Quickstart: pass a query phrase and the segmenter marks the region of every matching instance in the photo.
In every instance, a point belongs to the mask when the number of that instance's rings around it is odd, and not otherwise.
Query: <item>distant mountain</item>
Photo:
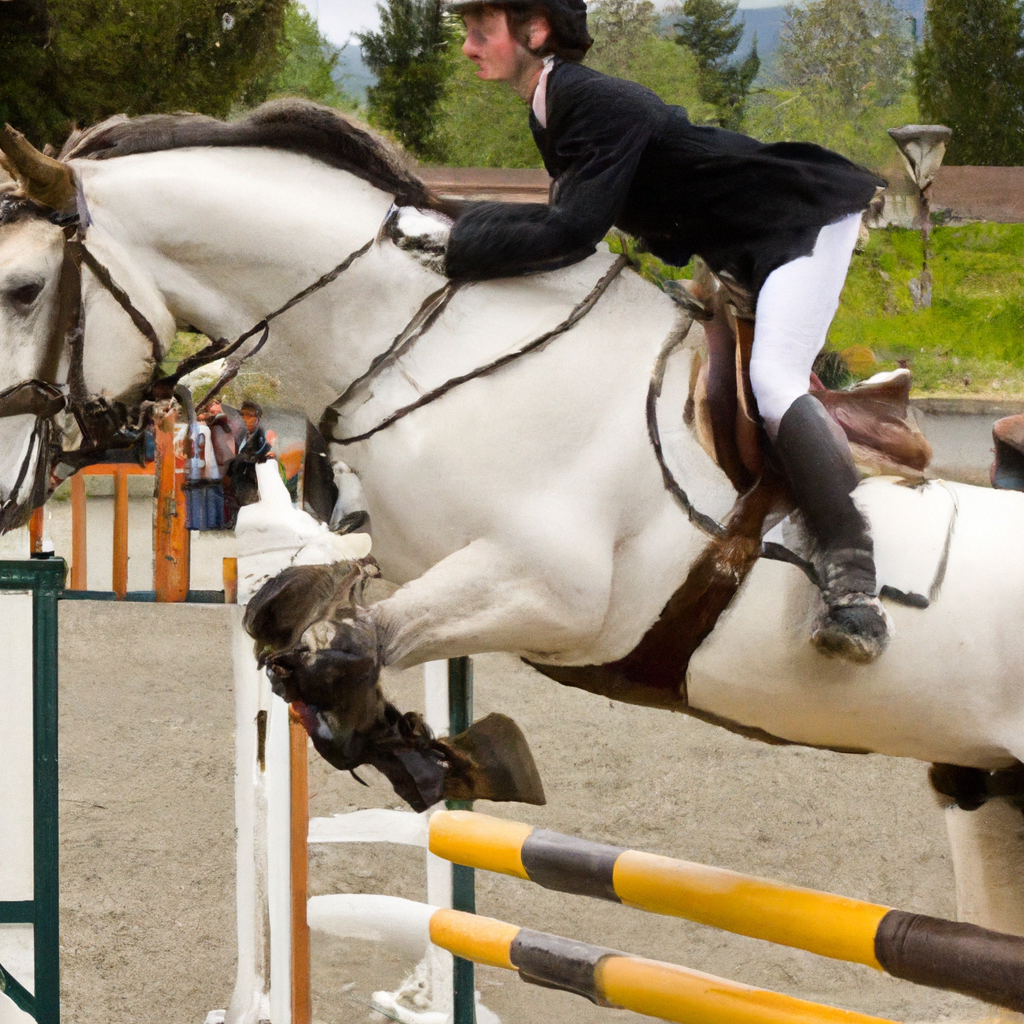
[[[375,78],[363,62],[359,44],[350,42],[340,50],[340,57],[333,78],[343,92],[357,100],[361,104],[365,103],[367,88],[375,83]]]
[[[742,10],[737,13],[744,25],[744,32],[736,55],[742,58],[750,51],[755,33],[757,37],[758,54],[764,60],[772,55],[778,46],[780,31],[787,16],[783,6]]]

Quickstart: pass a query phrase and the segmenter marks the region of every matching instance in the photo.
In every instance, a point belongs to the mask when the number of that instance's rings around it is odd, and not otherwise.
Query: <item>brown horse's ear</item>
[[[23,135],[8,124],[0,132],[0,150],[4,154],[3,165],[18,181],[25,195],[39,204],[60,212],[72,212],[76,205],[76,191],[72,169],[66,164],[37,150]]]

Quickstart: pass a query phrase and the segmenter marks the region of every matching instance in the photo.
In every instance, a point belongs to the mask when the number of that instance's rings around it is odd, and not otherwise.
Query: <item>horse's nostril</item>
[[[31,283],[23,285],[8,292],[8,296],[14,305],[22,307],[28,307],[37,299],[43,288],[42,282],[31,282]]]

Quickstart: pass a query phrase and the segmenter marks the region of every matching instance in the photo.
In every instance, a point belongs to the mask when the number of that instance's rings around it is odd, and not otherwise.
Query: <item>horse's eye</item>
[[[41,292],[43,288],[42,282],[32,282],[11,290],[8,294],[12,302],[16,305],[24,308],[29,306],[34,302]]]

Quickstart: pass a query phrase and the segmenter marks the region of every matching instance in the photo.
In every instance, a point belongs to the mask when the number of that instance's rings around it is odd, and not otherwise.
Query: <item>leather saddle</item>
[[[691,282],[673,282],[672,296],[704,324],[707,354],[695,353],[690,375],[690,387],[684,415],[686,423],[694,425],[700,443],[742,494],[760,477],[771,446],[759,416],[749,377],[749,370],[754,331],[753,305],[748,294],[729,282],[721,280],[704,267]],[[910,370],[900,369],[838,391],[826,389],[812,372],[808,389],[844,431],[861,476],[894,475],[920,481],[933,453],[909,411]],[[1024,416],[1022,418],[1020,452],[1024,453]],[[1024,477],[1024,454],[1020,454],[1021,472]]]
[[[1000,489],[1024,490],[1024,413],[999,419],[993,426],[994,458],[990,473],[992,487]]]

